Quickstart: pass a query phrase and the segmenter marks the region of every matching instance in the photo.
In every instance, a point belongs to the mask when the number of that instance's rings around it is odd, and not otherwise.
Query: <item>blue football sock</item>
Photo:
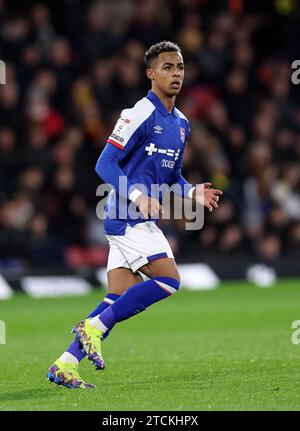
[[[105,297],[101,303],[90,313],[88,317],[93,317],[98,315],[111,305],[120,297],[120,295],[108,293]],[[79,363],[85,356],[86,355],[84,351],[82,351],[82,346],[80,342],[76,340],[74,340],[70,345],[66,351],[70,353],[78,359]],[[104,338],[108,337],[109,331],[106,331]]]
[[[101,313],[108,307],[114,303],[120,296],[120,295],[108,293],[103,300],[88,316],[88,318],[93,317],[100,314]]]
[[[125,320],[138,313],[143,311],[152,304],[166,298],[179,289],[180,284],[178,280],[168,277],[157,277],[137,284],[131,287],[116,301],[99,315],[99,319],[105,326],[110,331],[116,323]]]

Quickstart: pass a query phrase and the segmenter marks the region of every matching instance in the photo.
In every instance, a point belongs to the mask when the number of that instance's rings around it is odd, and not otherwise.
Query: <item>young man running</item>
[[[47,377],[51,381],[72,388],[90,388],[95,386],[83,381],[78,372],[78,365],[85,355],[99,371],[105,367],[101,351],[101,343],[116,324],[141,312],[156,302],[166,298],[179,290],[180,279],[172,251],[166,238],[157,225],[159,214],[164,211],[161,206],[161,192],[153,193],[152,185],[180,185],[181,196],[190,198],[203,205],[211,211],[217,207],[222,191],[210,188],[211,184],[207,183],[194,187],[183,178],[181,172],[184,149],[190,132],[188,119],[174,106],[176,97],[182,86],[184,75],[184,63],[180,48],[172,42],[163,41],[152,46],[145,54],[146,74],[151,81],[152,87],[147,96],[137,102],[133,108],[123,110],[120,117],[97,162],[96,171],[103,181],[113,187],[106,204],[105,210],[104,231],[109,241],[110,249],[107,266],[108,286],[108,293],[101,304],[84,320],[78,323],[73,329],[76,338],[69,347],[49,369]],[[130,210],[133,206],[139,210],[138,218],[131,215]]]

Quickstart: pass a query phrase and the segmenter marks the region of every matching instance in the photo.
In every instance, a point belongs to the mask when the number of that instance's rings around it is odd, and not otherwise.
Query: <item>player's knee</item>
[[[176,273],[171,277],[170,278],[176,281],[174,283],[179,287],[175,289],[178,291],[179,290],[181,283],[180,275],[179,274],[177,270],[176,269]]]
[[[179,285],[178,290],[180,288],[181,284],[181,279],[179,274],[178,271],[175,277],[174,277],[177,281]]]
[[[179,289],[180,287],[180,277],[179,279],[171,277],[155,277],[154,279],[160,287],[167,291],[170,294],[176,293]]]

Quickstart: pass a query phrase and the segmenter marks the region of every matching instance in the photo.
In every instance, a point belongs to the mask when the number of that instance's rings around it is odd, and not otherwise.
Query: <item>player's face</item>
[[[182,55],[178,52],[170,52],[165,52],[160,54],[158,59],[154,60],[151,66],[151,68],[147,69],[147,75],[152,81],[152,85],[155,89],[155,87],[164,93],[169,97],[176,96],[179,92],[181,88],[183,82],[184,76],[184,65]]]

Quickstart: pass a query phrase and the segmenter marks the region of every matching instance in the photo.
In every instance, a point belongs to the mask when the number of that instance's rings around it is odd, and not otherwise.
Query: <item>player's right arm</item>
[[[147,131],[147,122],[145,121],[149,112],[145,112],[141,109],[137,110],[134,108],[122,111],[121,116],[108,140],[106,145],[101,154],[98,160],[95,168],[97,173],[102,180],[113,187],[118,194],[127,199],[129,199],[136,204],[142,214],[145,218],[152,217],[157,217],[162,209],[158,201],[144,194],[133,184],[127,178],[120,166],[120,162],[133,150],[134,146],[144,138]],[[120,177],[123,177],[126,184],[124,188],[126,195],[120,186],[119,181]]]
[[[140,194],[134,202],[137,206],[144,217],[145,218],[158,218],[160,214],[163,214],[163,209],[159,202],[155,199],[143,194]]]
[[[119,165],[120,161],[124,158],[124,153],[109,143],[105,147],[98,160],[96,166],[96,172],[104,182],[113,186],[116,191],[125,198],[129,198],[138,207],[144,218],[153,218],[158,217],[159,213],[162,212],[162,208],[157,200],[144,194],[133,185],[126,177]],[[119,178],[122,177],[127,181],[127,190],[133,190],[125,196],[119,186]]]

